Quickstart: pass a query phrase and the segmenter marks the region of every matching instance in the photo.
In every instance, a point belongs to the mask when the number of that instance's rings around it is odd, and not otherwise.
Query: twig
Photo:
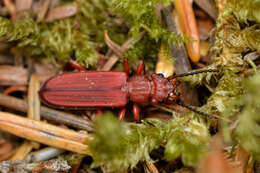
[[[116,55],[120,57],[123,56],[124,50],[123,52],[122,47],[117,44],[110,39],[108,34],[107,30],[104,31],[105,41],[108,46]]]
[[[32,119],[33,120],[40,120],[40,102],[38,92],[40,87],[40,83],[36,75],[31,75],[30,82],[29,82],[28,101],[28,110],[27,114],[28,118]],[[28,153],[30,153],[33,148],[37,148],[37,150],[40,146],[40,144],[35,142],[29,141],[25,141],[19,148],[15,154],[11,159],[12,160],[22,160],[26,157]]]
[[[31,151],[33,148],[38,149],[39,149],[40,145],[38,143],[29,141],[25,141],[18,149],[15,153],[11,158],[10,160],[23,160],[30,151],[31,153]]]
[[[0,163],[0,173],[25,173],[29,172],[38,173],[42,172],[47,173],[66,173],[69,171],[70,167],[67,162],[68,161],[55,160],[51,160],[49,161],[34,163],[28,163],[25,161],[5,161]]]
[[[142,39],[142,38],[145,33],[146,32],[142,32],[142,34],[141,32],[138,38],[133,38],[133,37],[129,39],[122,45],[120,49],[121,49],[123,54],[133,45],[137,43],[138,41]],[[120,56],[118,56],[114,54],[114,56],[113,54],[102,68],[101,71],[107,71],[111,70],[115,63],[118,61],[119,57]]]
[[[45,161],[60,155],[61,154],[65,152],[66,151],[58,148],[50,147],[46,147],[46,148],[39,150],[35,152],[30,153],[27,157],[26,160],[29,160],[35,162],[41,161]]]
[[[78,153],[90,155],[90,152],[88,151],[88,147],[85,143],[93,138],[89,135],[85,134],[76,132],[71,130],[65,129],[46,123],[25,118],[9,113],[4,112],[0,112],[0,129],[7,132],[11,133],[17,136],[44,144]]]
[[[150,171],[152,173],[159,173],[158,169],[156,167],[152,162],[146,161],[146,163],[145,161],[146,165]]]
[[[93,131],[92,124],[82,118],[76,116],[72,114],[60,111],[55,110],[42,106],[40,112],[41,116],[49,120],[52,120],[56,122],[80,129],[86,130],[89,131]],[[21,99],[20,99],[0,93],[0,105],[6,107],[19,111],[23,112],[27,112],[28,106],[28,104],[24,101]]]

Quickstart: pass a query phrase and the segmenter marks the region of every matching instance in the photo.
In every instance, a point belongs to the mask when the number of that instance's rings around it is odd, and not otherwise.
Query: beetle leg
[[[142,71],[145,72],[145,68],[144,61],[140,61],[137,68],[136,73],[136,75],[141,75]]]
[[[103,114],[103,111],[101,109],[97,109],[95,112],[95,116],[99,116]]]
[[[69,63],[71,67],[80,71],[85,71],[86,70],[83,66],[79,64],[75,61],[71,59],[69,62]]]
[[[129,75],[130,71],[129,63],[127,59],[124,59],[123,63],[124,67],[124,71]]]
[[[171,96],[169,100],[172,101],[176,101],[180,99],[180,97],[176,95],[172,96]]]
[[[171,82],[173,86],[177,86],[180,85],[180,80],[179,82],[178,78],[175,78],[171,80]]]
[[[121,109],[118,114],[118,118],[119,120],[123,120],[125,116],[126,110],[125,106],[124,108]]]
[[[135,120],[138,121],[139,121],[140,115],[140,107],[135,103],[134,102],[133,109],[133,115]]]

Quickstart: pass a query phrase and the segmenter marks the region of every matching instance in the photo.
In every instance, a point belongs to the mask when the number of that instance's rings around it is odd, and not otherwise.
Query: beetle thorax
[[[156,74],[152,74],[154,75],[151,75],[151,81],[148,77],[144,75],[136,75],[130,78],[127,83],[127,87],[128,95],[131,101],[138,103],[144,103],[146,102],[157,103],[160,101],[164,101],[172,91],[173,89],[172,85],[171,84],[168,80],[161,76]]]
[[[127,87],[128,95],[130,100],[137,103],[141,103],[148,102],[150,97],[151,97],[153,88],[153,83],[149,80],[147,76],[143,75],[135,75],[130,78],[127,83]]]

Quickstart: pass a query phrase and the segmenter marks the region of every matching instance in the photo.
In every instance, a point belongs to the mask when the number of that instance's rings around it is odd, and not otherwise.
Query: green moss
[[[139,161],[146,160],[150,160],[149,153],[154,149],[158,148],[164,139],[164,123],[158,120],[152,119],[148,120],[144,120],[142,124],[130,123],[123,122],[116,119],[113,115],[107,113],[99,117],[95,121],[95,130],[94,137],[89,146],[90,151],[93,155],[94,162],[92,166],[101,166],[105,165],[106,169],[110,171],[119,170],[124,170],[130,167],[132,168],[136,166]]]
[[[153,69],[154,65],[157,61],[157,57],[159,49],[159,43],[157,43],[153,40],[148,37],[150,36],[145,35],[142,40],[137,43],[134,45],[126,52],[125,57],[128,59],[131,66],[136,62],[139,60],[144,60],[145,64],[145,66],[150,67],[148,68]]]
[[[12,22],[4,18],[0,18],[0,35],[2,36],[7,35],[9,41],[17,41],[17,47],[20,48],[22,54],[27,55],[25,56],[47,57],[60,63],[64,63],[71,59],[75,59],[84,66],[95,65],[98,59],[96,48],[104,45],[104,29],[108,30],[112,38],[122,41],[126,36],[119,32],[118,31],[118,26],[106,26],[105,21],[109,19],[105,13],[109,10],[109,3],[105,0],[95,0],[89,1],[77,0],[76,3],[79,8],[79,11],[76,16],[60,20],[56,20],[52,22],[45,22],[37,23],[28,16],[22,19]]]
[[[230,0],[230,7],[232,10],[234,14],[237,18],[239,22],[247,23],[249,21],[254,21],[258,23],[260,23],[260,11],[259,13],[260,1],[258,0]]]
[[[130,22],[131,27],[130,28],[130,32],[133,36],[137,37],[140,33],[141,31],[145,30],[148,34],[151,40],[152,39],[156,41],[156,42],[161,41],[166,45],[170,43],[172,44],[173,43],[179,45],[183,44],[186,40],[186,43],[188,40],[174,32],[169,32],[168,30],[164,29],[162,25],[160,23],[158,16],[156,16],[155,11],[158,4],[159,3],[164,3],[165,5],[169,5],[171,1],[169,0],[141,0],[143,1],[137,0],[127,0],[123,1],[119,0],[112,0],[113,6],[118,14],[118,15],[123,16],[126,20]]]
[[[260,145],[259,132],[260,128],[259,123],[260,118],[259,117],[260,103],[259,99],[260,97],[260,93],[258,88],[260,87],[260,76],[259,72],[253,76],[248,79],[244,79],[242,85],[245,89],[245,93],[242,95],[238,95],[233,99],[229,101],[229,107],[224,111],[222,116],[227,119],[231,119],[238,118],[238,124],[234,130],[235,131],[230,131],[229,127],[233,124],[223,120],[225,138],[230,141],[234,137],[238,143],[247,151],[253,155],[255,159],[260,160]]]
[[[105,165],[105,168],[110,171],[121,170],[125,170],[128,168],[134,168],[139,161],[143,161],[145,160],[150,161],[151,159],[149,155],[153,150],[159,148],[161,144],[166,143],[165,150],[165,160],[174,160],[179,157],[181,157],[184,164],[188,166],[195,166],[200,160],[207,150],[209,138],[208,130],[207,130],[206,125],[194,117],[188,116],[182,117],[176,116],[167,124],[157,119],[144,119],[141,124],[133,123],[128,123],[120,121],[110,114],[107,113],[97,118],[94,125],[96,131],[93,136],[93,140],[89,143],[90,151],[93,155],[94,162],[93,167]]]
[[[195,118],[191,118],[190,116],[176,116],[168,123],[167,127],[169,131],[166,133],[167,137],[167,142],[165,148],[165,159],[169,161],[174,160],[179,157],[181,157],[184,165],[189,166],[194,166],[198,164],[198,163],[203,157],[207,152],[209,140],[210,138],[206,124],[202,121]]]

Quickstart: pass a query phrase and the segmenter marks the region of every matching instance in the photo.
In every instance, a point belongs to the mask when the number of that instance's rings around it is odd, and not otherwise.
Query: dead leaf
[[[47,16],[46,21],[53,21],[58,19],[62,19],[76,15],[78,11],[77,6],[75,4],[71,4],[69,5],[65,5],[54,8],[49,11]]]
[[[16,14],[18,12],[27,10],[31,8],[32,6],[33,0],[16,0],[15,2],[15,6]]]
[[[3,65],[1,66],[0,67],[0,85],[23,85],[27,84],[27,78],[28,74],[27,70],[21,67],[11,66],[7,65]]]
[[[224,148],[224,144],[223,137],[220,135],[215,135],[212,139],[208,155],[207,155],[201,163],[197,171],[195,172],[200,173],[243,173],[241,166],[235,162],[234,162],[230,159],[228,157],[227,153],[225,153]]]

